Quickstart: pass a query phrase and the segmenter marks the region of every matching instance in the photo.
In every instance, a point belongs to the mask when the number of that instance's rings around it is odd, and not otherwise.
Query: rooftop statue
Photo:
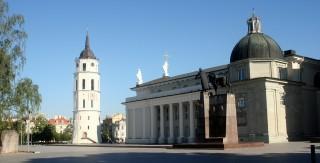
[[[143,84],[142,73],[140,68],[139,67],[137,74],[136,75],[137,81],[137,85]]]
[[[168,55],[166,54],[163,56],[165,57],[165,61],[162,67],[164,72],[163,76],[166,77],[170,76],[169,75],[168,69],[169,69],[168,59]]]

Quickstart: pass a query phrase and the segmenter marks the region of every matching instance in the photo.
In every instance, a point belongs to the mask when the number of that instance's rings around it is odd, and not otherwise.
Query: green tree
[[[39,92],[38,87],[37,85],[33,84],[32,80],[28,78],[24,78],[19,81],[15,89],[14,100],[15,105],[17,109],[18,110],[16,110],[19,116],[27,116],[31,113],[35,113],[39,111],[41,102],[42,100],[41,96]]]
[[[101,134],[102,142],[104,143],[108,143],[112,141],[113,140],[112,129],[112,118],[106,116],[106,117],[103,121],[102,125],[101,126],[102,133]]]
[[[43,137],[43,133],[45,128],[48,124],[48,120],[42,115],[38,115],[40,116],[36,116],[33,120],[34,126],[32,129],[33,136],[32,137],[33,142],[35,142],[44,141]]]
[[[0,121],[12,117],[12,110],[15,105],[14,101],[12,100],[14,92],[14,85],[16,78],[23,67],[26,59],[24,53],[24,47],[27,35],[23,27],[24,25],[24,16],[15,14],[9,16],[8,12],[9,8],[7,2],[0,0]],[[0,123],[0,132],[4,127],[4,123]]]
[[[53,140],[54,140],[54,139],[56,136],[55,126],[48,124],[48,126],[47,124],[41,134],[41,136],[42,140],[46,142],[47,143],[48,143]]]
[[[61,140],[64,141],[71,141],[72,137],[72,127],[73,129],[72,124],[69,124],[64,130],[63,134],[62,132]]]

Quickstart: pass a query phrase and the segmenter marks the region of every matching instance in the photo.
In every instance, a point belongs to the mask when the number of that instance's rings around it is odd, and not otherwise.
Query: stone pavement
[[[168,163],[174,163],[178,162],[189,163],[197,162],[201,163],[214,162],[222,162],[226,163],[241,162],[245,163],[252,162],[256,162],[263,163],[267,162],[278,163],[284,163],[288,162],[293,163],[306,163],[310,162],[310,143],[304,142],[289,142],[291,143],[273,144],[267,144],[263,147],[221,150],[197,149],[176,149],[156,148],[136,147],[126,148],[122,146],[122,148],[117,147],[117,145],[105,147],[106,146],[97,146],[93,147],[87,146],[33,146],[29,149],[41,152],[37,154],[29,153],[6,154],[0,155],[0,163],[14,163],[18,162],[33,163],[38,163],[42,162],[49,163],[61,162],[70,163],[74,162],[81,163],[90,162],[103,163],[127,163],[138,162],[159,163],[163,162]],[[316,145],[317,161],[320,162],[320,143],[312,143]],[[25,146],[20,149],[25,150]]]

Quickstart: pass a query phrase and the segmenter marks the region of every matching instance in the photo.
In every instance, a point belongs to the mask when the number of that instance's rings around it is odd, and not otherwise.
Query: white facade
[[[113,136],[116,142],[119,143],[125,143],[126,137],[126,119],[122,119],[118,121],[117,120],[114,124],[113,122]]]
[[[265,35],[260,34],[261,30],[260,25],[255,28],[249,27],[249,31],[248,35],[244,37],[235,52],[236,57],[230,60],[230,64],[210,68],[203,70],[208,74],[213,74],[217,77],[228,79],[230,86],[230,91],[235,95],[237,115],[238,133],[239,141],[263,141],[267,143],[276,143],[319,136],[320,130],[320,60],[301,56],[290,50],[286,51],[282,51],[278,45]],[[161,144],[184,143],[205,142],[204,110],[200,101],[201,83],[200,79],[196,78],[198,71],[188,73],[171,77],[167,76],[144,83],[136,85],[132,90],[136,92],[136,96],[126,98],[125,102],[127,119],[127,143],[148,143],[152,144],[156,143]],[[220,87],[217,94],[223,94],[227,92],[225,88]],[[210,111],[212,104],[210,104],[209,115],[214,116]],[[244,52],[253,56],[244,55],[240,55]],[[255,20],[256,16],[248,20]],[[274,54],[279,54],[279,58]]]
[[[74,123],[73,130],[73,137],[72,142],[73,144],[90,143],[101,143],[100,122],[100,82],[99,65],[99,61],[95,57],[90,49],[89,44],[88,35],[86,41],[86,47],[77,60],[76,58],[76,71],[74,75],[74,100],[73,123]]]
[[[56,127],[55,128],[55,129],[57,133],[64,133],[64,131],[70,123],[70,121],[65,117],[61,115],[58,115],[51,119],[49,119],[48,123]]]

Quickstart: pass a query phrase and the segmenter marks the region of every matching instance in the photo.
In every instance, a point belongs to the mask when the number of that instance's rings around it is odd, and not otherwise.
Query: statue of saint
[[[169,69],[168,59],[168,55],[164,55],[165,59],[165,61],[162,67],[164,72],[163,76],[164,74],[164,77],[168,77],[169,75],[168,69]]]
[[[136,75],[137,81],[137,85],[139,85],[143,84],[142,73],[140,68],[139,67],[137,74]]]

